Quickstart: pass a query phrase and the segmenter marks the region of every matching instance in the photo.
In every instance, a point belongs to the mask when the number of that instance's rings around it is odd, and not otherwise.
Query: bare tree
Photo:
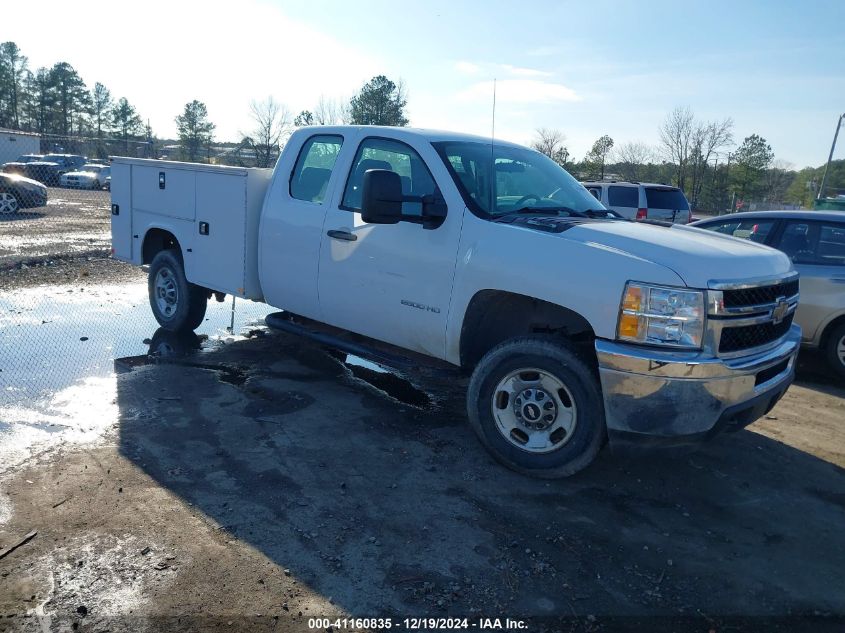
[[[659,129],[660,140],[665,157],[677,167],[676,178],[678,187],[684,189],[688,165],[693,144],[694,126],[694,116],[690,108],[678,106],[670,113]]]
[[[350,123],[350,114],[346,102],[334,100],[321,95],[317,105],[313,113],[313,122],[317,125],[337,125]]]
[[[549,157],[563,167],[565,166],[569,157],[569,151],[565,144],[566,137],[560,130],[541,127],[535,130],[535,137],[531,144],[531,147]]]
[[[764,173],[763,182],[765,189],[764,198],[766,202],[782,202],[786,196],[786,192],[796,175],[793,164],[782,159],[775,159]]]
[[[731,144],[733,140],[732,132],[733,122],[731,118],[726,118],[722,120],[694,124],[690,156],[692,182],[690,190],[693,208],[697,207],[708,166],[710,162],[720,150]]]
[[[652,147],[645,143],[640,141],[623,143],[614,153],[614,159],[619,165],[619,169],[627,180],[638,181],[643,177],[644,168],[646,164],[653,162],[655,153]]]
[[[251,134],[245,135],[244,142],[252,147],[255,152],[257,167],[270,167],[278,154],[283,141],[290,132],[291,128],[291,115],[286,106],[275,101],[270,95],[266,100],[259,102],[253,100],[250,105],[250,115],[255,125]]]

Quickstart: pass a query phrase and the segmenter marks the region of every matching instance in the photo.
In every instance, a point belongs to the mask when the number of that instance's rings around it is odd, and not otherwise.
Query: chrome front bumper
[[[801,341],[801,328],[794,324],[777,346],[762,353],[729,359],[705,357],[699,352],[664,351],[599,339],[595,344],[603,393],[607,428],[612,444],[637,442],[650,443],[685,444],[706,438],[722,430],[734,430],[746,426],[770,410],[793,381],[795,361]]]

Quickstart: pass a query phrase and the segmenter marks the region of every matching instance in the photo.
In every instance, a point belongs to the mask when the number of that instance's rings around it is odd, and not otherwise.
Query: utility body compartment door
[[[239,174],[222,174],[206,172],[196,172],[196,219],[194,231],[192,252],[185,257],[186,275],[193,283],[215,290],[245,296],[244,275],[246,259],[245,247],[246,219],[246,176]]]
[[[195,218],[196,172],[185,168],[176,168],[163,166],[133,165],[132,184],[132,205],[135,210],[161,214],[180,219],[192,220]]]
[[[132,170],[131,165],[116,163],[112,167],[113,184],[111,190],[111,217],[112,251],[114,258],[129,262],[133,262],[132,206],[131,201],[131,178]]]

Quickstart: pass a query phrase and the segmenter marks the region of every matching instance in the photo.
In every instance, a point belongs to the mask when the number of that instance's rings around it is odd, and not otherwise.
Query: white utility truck
[[[543,477],[568,476],[589,464],[609,436],[612,445],[686,444],[750,424],[773,407],[792,382],[801,331],[791,322],[798,300],[798,277],[786,255],[764,246],[694,228],[631,222],[606,209],[561,167],[540,153],[517,145],[459,134],[402,128],[338,126],[301,128],[292,135],[273,171],[115,157],[112,163],[112,229],[114,257],[138,265],[148,265],[150,305],[160,325],[171,330],[192,329],[202,323],[208,298],[229,294],[278,307],[284,311],[266,317],[270,326],[298,333],[387,364],[445,364],[471,374],[467,398],[468,417],[479,438],[498,460],[517,471]]]

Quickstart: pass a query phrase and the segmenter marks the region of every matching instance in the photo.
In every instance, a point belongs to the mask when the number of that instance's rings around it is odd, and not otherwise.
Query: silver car
[[[698,221],[693,226],[772,246],[789,255],[800,276],[800,300],[795,319],[803,331],[803,346],[813,348],[818,348],[825,356],[830,365],[841,377],[845,379],[845,212],[831,211],[758,211],[732,214]]]

